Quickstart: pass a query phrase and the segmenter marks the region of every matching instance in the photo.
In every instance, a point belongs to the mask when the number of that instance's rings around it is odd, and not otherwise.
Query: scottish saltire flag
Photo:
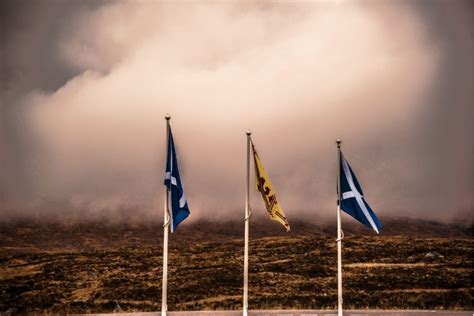
[[[280,223],[284,226],[287,231],[290,231],[290,227],[287,219],[284,213],[277,200],[275,191],[269,178],[252,142],[252,146],[254,159],[255,172],[256,190],[260,191],[261,194],[264,201],[267,212],[270,218]]]
[[[171,129],[169,126],[168,150],[164,183],[170,190],[171,218],[171,232],[173,232],[182,221],[188,217],[190,213],[180,177],[177,158]]]
[[[381,228],[381,225],[377,217],[365,199],[362,189],[354,173],[348,163],[345,159],[341,150],[340,155],[340,178],[341,200],[341,209],[365,225],[379,233]]]

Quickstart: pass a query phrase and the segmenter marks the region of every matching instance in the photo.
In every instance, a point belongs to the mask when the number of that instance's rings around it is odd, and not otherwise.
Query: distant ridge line
[[[66,224],[55,222],[14,221],[6,223],[0,223],[0,249],[7,251],[14,249],[24,251],[53,250],[69,251],[113,247],[160,246],[162,236],[162,224],[157,222],[153,223],[105,223],[93,222]],[[448,224],[430,221],[407,219],[382,219],[383,227],[380,235],[354,221],[345,218],[343,224],[345,236],[351,238],[364,238],[368,236],[375,238],[382,238],[386,236],[393,236],[433,238],[445,237],[456,238],[473,238],[473,226],[464,226],[457,224]],[[223,222],[212,222],[208,220],[201,220],[182,225],[170,241],[170,245],[181,244],[190,244],[206,242],[240,242],[243,237],[243,223],[239,220],[235,220]],[[287,233],[280,224],[263,217],[256,217],[251,221],[250,243],[260,238],[275,237],[285,237],[289,238],[302,237],[312,238],[316,237],[329,238],[335,238],[335,225],[324,223],[318,224],[295,220],[290,222],[292,230]]]

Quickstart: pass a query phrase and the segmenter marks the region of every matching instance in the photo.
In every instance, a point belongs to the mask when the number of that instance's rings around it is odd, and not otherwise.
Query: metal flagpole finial
[[[165,118],[165,119],[169,121],[171,118],[171,117],[169,113],[166,113]]]
[[[251,135],[251,131],[249,130],[247,130],[246,133],[247,136],[250,136]]]
[[[340,146],[342,142],[342,141],[339,137],[337,140],[336,138],[337,147],[340,148]]]

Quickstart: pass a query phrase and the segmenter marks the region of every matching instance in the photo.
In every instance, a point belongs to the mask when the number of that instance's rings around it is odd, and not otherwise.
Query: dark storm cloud
[[[335,137],[341,137],[346,155],[361,179],[369,200],[380,214],[452,219],[460,214],[471,216],[473,207],[472,82],[473,20],[470,2],[387,2],[250,3],[213,3],[20,1],[3,3],[2,64],[2,101],[0,125],[1,172],[0,185],[3,218],[17,215],[38,216],[65,214],[83,217],[109,216],[156,216],[161,205],[164,144],[164,113],[171,112],[186,192],[194,217],[210,216],[214,218],[239,217],[244,189],[244,171],[245,129],[251,128],[261,156],[289,218],[308,214],[329,215],[334,209],[335,165]],[[262,208],[255,194],[255,208]]]
[[[71,78],[80,73],[81,69],[76,69],[64,61],[58,49],[58,45],[66,28],[71,28],[70,22],[75,20],[79,16],[95,10],[105,3],[101,1],[73,1],[69,2],[57,0],[37,1],[17,0],[19,1],[4,1],[0,4],[2,13],[2,70],[1,79],[3,84],[2,89],[2,95],[16,95],[36,89],[51,91],[58,89]]]
[[[474,3],[470,1],[436,1],[432,2],[414,1],[412,4],[424,19],[428,36],[436,43],[439,50],[443,52],[438,73],[434,79],[432,91],[426,98],[426,103],[431,105],[422,113],[423,119],[420,119],[420,132],[415,144],[422,162],[426,162],[426,166],[423,171],[418,172],[420,178],[424,178],[426,184],[420,187],[420,192],[427,200],[431,200],[430,204],[441,209],[440,213],[446,216],[456,212],[456,206],[461,209],[463,214],[472,220],[473,216],[474,168],[474,145],[472,139],[474,132],[474,91],[471,86],[474,82],[474,60],[470,57],[474,51]],[[439,199],[430,198],[432,192],[438,192]]]
[[[65,62],[58,50],[58,45],[65,28],[69,26],[69,22],[79,16],[96,9],[106,2],[100,1],[77,1],[69,2],[57,0],[42,1],[12,0],[0,2],[0,95],[0,145],[1,153],[0,201],[6,209],[9,200],[29,199],[32,193],[29,183],[29,173],[28,160],[35,148],[37,139],[23,119],[24,110],[18,100],[24,95],[34,90],[54,91],[84,70],[75,68]]]

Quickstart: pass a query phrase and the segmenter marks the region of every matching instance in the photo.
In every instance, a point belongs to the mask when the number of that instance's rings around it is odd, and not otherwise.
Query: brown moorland
[[[70,313],[132,311],[159,311],[161,306],[162,232],[160,224],[102,224],[98,223],[66,224],[40,222],[12,222],[0,224],[0,312],[11,311],[18,313]],[[343,252],[344,304],[347,309],[424,309],[473,310],[473,249],[472,228],[406,219],[390,219],[384,221],[386,229],[382,235],[376,236],[358,224],[346,224]],[[258,219],[251,224],[249,294],[250,309],[331,309],[336,307],[336,248],[333,227],[300,222],[292,224],[292,232],[288,234],[281,231],[278,224]],[[243,246],[243,226],[238,222],[216,223],[198,222],[180,227],[179,233],[171,235],[169,267],[169,310],[241,309]]]

